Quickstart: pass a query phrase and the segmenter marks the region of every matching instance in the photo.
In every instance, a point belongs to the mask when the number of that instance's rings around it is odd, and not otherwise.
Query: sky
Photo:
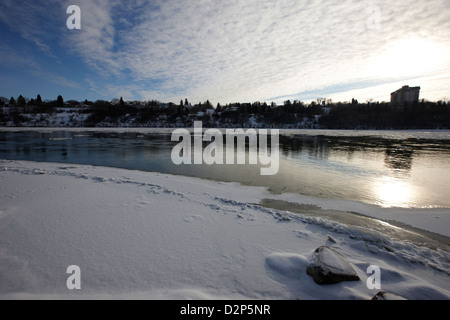
[[[387,1],[383,0],[167,0],[146,1],[140,0],[119,1],[115,0],[0,0],[0,96],[35,98],[39,93],[43,99],[55,100],[60,93],[66,100],[109,100],[122,97],[126,100],[158,100],[162,102],[178,102],[187,98],[192,103],[209,101],[223,104],[237,102],[273,101],[278,103],[288,100],[308,101],[323,98],[345,102],[355,98],[361,101],[389,101],[391,93],[404,85],[421,86],[421,98],[434,101],[450,98],[450,0]],[[66,22],[74,17],[67,9],[71,4],[80,7],[80,29],[69,29]]]

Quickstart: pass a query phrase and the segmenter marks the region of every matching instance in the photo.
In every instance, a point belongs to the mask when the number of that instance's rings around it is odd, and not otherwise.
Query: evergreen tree
[[[42,102],[42,99],[39,93],[37,96],[36,102],[39,104],[43,103]]]
[[[20,107],[24,107],[26,106],[26,102],[25,98],[21,95],[18,97],[17,104]]]
[[[123,99],[121,96],[119,103],[119,104],[122,108],[125,104]]]
[[[10,107],[12,105],[16,105],[16,101],[13,96],[12,98],[11,96],[9,103]]]
[[[64,106],[64,100],[62,96],[60,94],[57,99],[56,106],[59,108],[63,108]]]

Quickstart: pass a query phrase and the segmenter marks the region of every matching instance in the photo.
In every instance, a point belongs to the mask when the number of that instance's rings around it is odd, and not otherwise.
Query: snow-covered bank
[[[378,219],[388,222],[395,222],[427,231],[450,238],[450,210],[445,208],[385,208],[375,205],[349,200],[318,198],[296,194],[287,194],[271,195],[270,199],[283,201],[294,204],[316,206],[323,210],[331,210],[343,212],[351,212]]]
[[[366,284],[368,267],[375,264],[381,268],[381,289],[411,299],[448,299],[450,295],[450,253],[394,240],[378,232],[362,228],[356,229],[322,217],[305,216],[259,206],[262,200],[273,196],[266,189],[163,174],[98,167],[12,161],[0,161],[0,299],[108,298],[185,299],[371,299],[379,290],[369,290]],[[324,244],[341,253],[353,266],[362,280],[323,286],[316,284],[306,272],[308,261],[316,249]],[[81,291],[67,290],[67,266],[76,265],[81,268]]]

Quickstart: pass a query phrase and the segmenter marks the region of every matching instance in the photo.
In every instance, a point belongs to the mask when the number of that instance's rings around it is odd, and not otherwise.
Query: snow
[[[450,299],[450,253],[441,249],[433,249],[394,239],[385,234],[362,227],[352,227],[324,217],[303,215],[263,207],[260,202],[273,196],[264,188],[243,186],[236,183],[224,183],[171,175],[101,167],[0,160],[0,288],[0,299],[361,299],[370,300],[379,290],[370,290],[366,284],[368,267],[375,264],[381,268],[381,289],[408,299]],[[351,263],[361,280],[323,286],[317,284],[305,271],[309,260],[317,248],[325,245],[336,250]],[[81,290],[68,290],[66,269],[73,264],[81,268]]]
[[[329,250],[324,250],[322,254],[322,261],[324,268],[327,268],[333,271],[334,272],[338,272],[346,274],[350,274],[352,273],[352,269],[350,265],[344,260],[340,258],[340,256]],[[327,273],[325,269],[325,274]],[[312,260],[315,261],[317,260]]]
[[[270,196],[271,199],[284,201],[304,205],[310,205],[317,206],[324,210],[335,210],[347,212],[354,212],[386,221],[394,221],[442,235],[450,238],[450,223],[449,210],[445,208],[384,208],[379,206],[353,201],[337,199],[316,198],[302,195],[285,193],[277,196]]]
[[[28,127],[81,127],[89,117],[91,115],[88,113],[79,113],[83,109],[71,108],[65,108],[63,109],[59,109],[58,112],[51,114],[44,113],[32,114],[24,114],[21,116],[25,119],[25,123],[21,124]]]

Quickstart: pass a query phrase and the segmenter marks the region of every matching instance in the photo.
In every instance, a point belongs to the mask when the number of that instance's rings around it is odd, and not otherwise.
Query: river
[[[248,185],[268,187],[272,193],[294,193],[321,198],[357,201],[389,208],[450,208],[450,131],[355,131],[311,130],[280,130],[280,153],[278,174],[271,176],[261,176],[259,165],[183,165],[172,164],[171,151],[178,142],[171,141],[172,130],[165,129],[0,129],[0,158],[10,160],[21,160],[96,165],[190,176],[228,182],[237,182]]]

